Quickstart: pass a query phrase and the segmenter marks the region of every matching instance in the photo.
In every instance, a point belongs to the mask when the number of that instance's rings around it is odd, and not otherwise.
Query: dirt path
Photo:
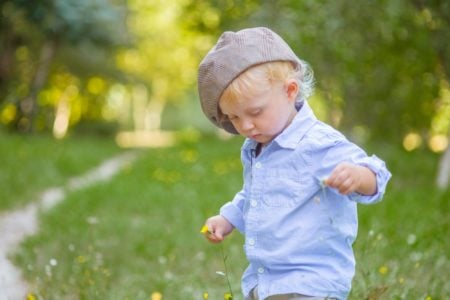
[[[37,232],[38,228],[38,224],[37,215],[39,211],[49,209],[64,199],[67,193],[87,187],[101,181],[105,181],[109,179],[125,166],[131,163],[137,157],[137,153],[133,152],[128,152],[105,161],[97,167],[81,176],[70,179],[67,184],[61,187],[50,188],[44,191],[37,201],[31,203],[25,207],[14,211],[5,212],[0,214],[0,300],[25,300],[28,289],[28,285],[22,278],[21,271],[12,264],[7,256],[12,253],[24,238]]]

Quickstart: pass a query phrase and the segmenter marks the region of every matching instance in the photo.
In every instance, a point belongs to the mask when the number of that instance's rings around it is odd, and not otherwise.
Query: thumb
[[[215,243],[220,243],[224,239],[222,231],[217,229],[213,227],[211,227],[211,230],[207,236],[206,236],[209,241]]]

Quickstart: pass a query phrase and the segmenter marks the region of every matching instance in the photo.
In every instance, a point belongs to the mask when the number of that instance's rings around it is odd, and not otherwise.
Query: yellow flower
[[[28,292],[26,300],[36,300],[36,298],[33,294],[29,293]]]
[[[84,256],[80,255],[77,257],[77,262],[80,264],[82,264],[86,262],[86,258]]]
[[[232,300],[233,298],[231,293],[225,293],[224,296],[224,300]]]
[[[196,151],[192,150],[186,150],[181,153],[181,160],[186,163],[192,163],[196,162],[198,158],[198,154]]]
[[[379,271],[380,274],[383,275],[387,274],[389,270],[387,266],[381,266],[378,271]]]
[[[203,295],[203,299],[208,299],[209,295],[208,292],[204,292]]]
[[[432,300],[432,297],[430,296],[428,296],[427,295],[426,300]]]
[[[162,300],[162,294],[158,292],[153,292],[151,295],[151,300]]]
[[[210,233],[209,229],[207,225],[203,225],[200,231],[202,234]]]

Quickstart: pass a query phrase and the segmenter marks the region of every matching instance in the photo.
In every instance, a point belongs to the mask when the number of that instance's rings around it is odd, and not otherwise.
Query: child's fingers
[[[210,235],[208,238],[209,241],[213,243],[219,243],[223,241],[223,239],[221,239],[214,235]]]
[[[337,173],[335,172],[334,172],[324,181],[325,185],[330,187],[335,188],[339,187],[340,183],[340,179]]]
[[[350,178],[347,179],[341,183],[338,187],[339,192],[344,195],[350,194],[353,190],[353,180]]]
[[[326,185],[331,187],[336,188],[340,183],[342,179],[343,172],[342,168],[338,165],[324,181]]]
[[[201,228],[200,232],[203,233],[208,240],[213,243],[220,243],[224,238],[222,233],[220,230],[216,230],[213,228],[215,228],[214,224],[206,224]]]
[[[210,233],[206,236],[209,241],[213,243],[219,243],[223,241],[223,235],[216,232],[212,233]]]
[[[325,182],[326,185],[330,187],[338,190],[340,194],[347,195],[353,192],[357,187],[358,182],[351,172],[348,168],[341,168],[337,167],[330,175]]]

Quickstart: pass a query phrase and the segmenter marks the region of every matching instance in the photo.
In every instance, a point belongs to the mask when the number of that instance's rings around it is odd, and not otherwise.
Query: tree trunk
[[[441,157],[439,164],[438,170],[437,179],[436,183],[438,188],[443,190],[447,188],[448,188],[450,176],[450,145],[449,145],[446,150]],[[450,141],[450,134],[448,140]]]
[[[41,49],[39,61],[35,75],[30,87],[30,91],[28,96],[21,100],[19,104],[19,115],[16,126],[19,131],[26,132],[32,132],[34,128],[34,119],[38,111],[38,107],[36,102],[36,98],[39,92],[44,85],[47,79],[49,70],[56,51],[56,40],[47,40],[43,45]]]
[[[15,50],[12,45],[8,43],[2,50],[2,52],[0,56],[0,85],[1,85],[8,80],[7,79],[11,76],[12,68],[14,64],[14,50]]]

